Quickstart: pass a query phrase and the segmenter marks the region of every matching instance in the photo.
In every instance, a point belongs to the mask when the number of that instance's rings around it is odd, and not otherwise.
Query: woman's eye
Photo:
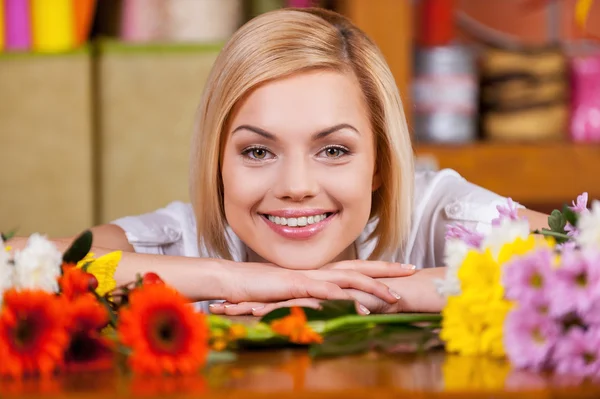
[[[252,149],[251,153],[254,158],[259,159],[263,159],[266,157],[267,153],[268,152],[264,149],[260,148],[254,148],[256,149]]]
[[[251,159],[252,160],[264,160],[270,158],[271,153],[266,149],[265,148],[257,147],[250,147],[252,148],[248,148],[242,152],[243,155]]]
[[[330,158],[339,158],[348,153],[348,150],[344,148],[340,147],[328,147],[322,151],[325,157]]]

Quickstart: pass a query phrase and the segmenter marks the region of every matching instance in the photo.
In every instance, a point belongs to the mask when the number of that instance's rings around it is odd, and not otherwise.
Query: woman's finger
[[[302,298],[313,298],[325,300],[342,299],[352,299],[352,297],[348,294],[337,284],[325,278],[321,275],[320,278],[311,278],[304,274],[305,272],[298,271],[294,274],[292,279],[288,279],[287,283],[290,284],[289,289],[291,299]]]
[[[389,303],[396,303],[402,296],[389,288],[386,284],[352,270],[309,270],[302,272],[309,277],[315,279],[324,279],[336,285],[341,288],[353,288],[373,295]]]
[[[377,261],[354,260],[352,261],[347,261],[335,262],[325,266],[323,269],[336,270],[353,270],[372,278],[388,278],[409,276],[414,274],[416,269],[414,265],[391,262]]]
[[[276,309],[286,307],[292,307],[296,306],[301,307],[306,307],[316,309],[320,309],[320,300],[312,298],[302,298],[298,299],[294,299],[275,303],[263,304],[263,306],[255,308],[252,313],[255,316],[261,317],[267,314]]]

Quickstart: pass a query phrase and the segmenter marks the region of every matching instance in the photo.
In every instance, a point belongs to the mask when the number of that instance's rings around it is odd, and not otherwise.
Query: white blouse
[[[491,227],[491,221],[498,216],[496,205],[506,205],[506,198],[468,182],[455,171],[449,169],[445,169],[437,172],[421,171],[415,172],[415,190],[412,226],[409,237],[404,249],[398,249],[386,260],[412,264],[419,268],[443,266],[443,256],[445,240],[445,231],[448,224],[458,222],[484,233]],[[163,208],[146,214],[125,217],[111,222],[122,228],[135,251],[139,253],[194,257],[207,257],[206,253],[198,249],[194,213],[190,203],[174,202]],[[356,243],[359,259],[367,259],[375,246],[375,241],[365,242],[365,239],[376,226],[377,220],[373,219],[368,224]],[[245,261],[247,251],[245,246],[229,228],[230,251],[235,261]]]

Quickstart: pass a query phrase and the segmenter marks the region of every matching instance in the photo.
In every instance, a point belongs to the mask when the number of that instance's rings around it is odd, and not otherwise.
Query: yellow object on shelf
[[[4,33],[5,29],[4,14],[4,0],[0,0],[0,51],[1,53],[4,49],[5,45],[5,40]]]
[[[75,37],[74,14],[72,0],[31,0],[31,6],[33,29],[33,49],[38,52],[50,53],[67,51],[73,49],[75,44]]]

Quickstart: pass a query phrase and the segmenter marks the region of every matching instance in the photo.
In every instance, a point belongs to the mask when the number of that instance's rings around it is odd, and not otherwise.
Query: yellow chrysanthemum
[[[503,325],[505,317],[511,307],[511,303],[502,299],[492,299],[487,301],[480,298],[476,298],[464,295],[450,297],[447,304],[442,313],[443,319],[440,337],[446,344],[447,351],[464,355],[479,355],[486,354],[498,357],[504,356],[503,337]]]
[[[502,298],[503,292],[500,282],[500,267],[489,250],[482,252],[471,250],[467,254],[458,272],[458,277],[460,281],[462,294],[474,300],[489,300]]]
[[[537,239],[535,235],[531,235],[526,239],[518,238],[513,242],[504,244],[499,253],[498,258],[498,263],[501,265],[509,261],[515,256],[520,256],[530,252],[537,247],[544,246],[548,245],[546,239]]]
[[[95,259],[93,253],[89,253],[85,258],[78,262],[77,267],[80,268],[87,264],[87,272],[92,274],[96,277],[98,284],[96,291],[98,295],[102,296],[116,288],[116,281],[114,277],[117,268],[122,256],[122,251],[114,251]]]

